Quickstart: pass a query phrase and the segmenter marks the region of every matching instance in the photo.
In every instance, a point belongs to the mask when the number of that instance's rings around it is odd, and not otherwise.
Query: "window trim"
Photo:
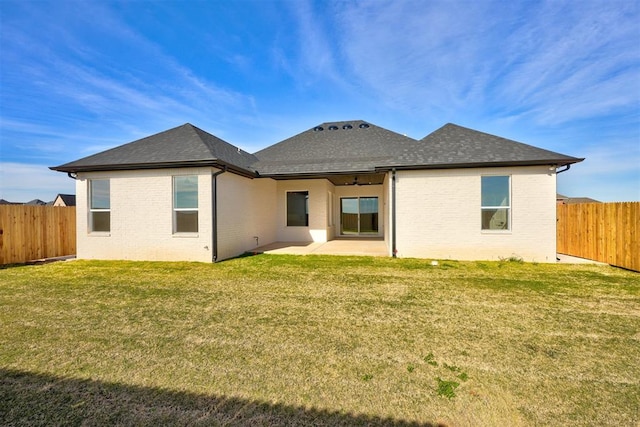
[[[482,233],[490,234],[494,233],[499,234],[508,234],[512,232],[512,178],[512,174],[485,174],[481,175],[480,190],[480,229]],[[482,203],[482,179],[486,177],[504,177],[508,178],[508,204],[505,206],[496,206],[490,205],[484,206]],[[507,228],[499,229],[483,228],[482,215],[485,210],[507,210]]]
[[[92,178],[88,180],[88,227],[88,233],[92,235],[105,236],[109,236],[111,232],[111,200],[110,178]],[[97,181],[105,181],[109,184],[109,189],[108,195],[109,197],[108,202],[109,208],[93,208],[93,198],[94,192],[93,183]],[[108,230],[94,230],[94,213],[109,213],[109,225]]]
[[[199,212],[199,175],[188,174],[190,175],[176,175],[172,176],[172,188],[171,192],[172,206],[172,234],[175,236],[196,236],[199,232],[200,226],[199,221],[200,217]],[[182,208],[176,207],[176,179],[181,178],[188,178],[193,176],[196,180],[196,207]],[[195,212],[197,216],[196,223],[196,231],[177,231],[178,223],[177,216],[178,212]]]

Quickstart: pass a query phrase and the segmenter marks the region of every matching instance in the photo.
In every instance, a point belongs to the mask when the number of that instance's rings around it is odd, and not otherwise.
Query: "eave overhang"
[[[542,166],[547,165],[556,167],[561,167],[583,161],[585,158],[575,158],[565,159],[552,159],[520,161],[477,162],[469,163],[453,163],[429,164],[407,165],[397,165],[379,166],[374,169],[378,172],[384,172],[394,170],[413,170],[436,169],[480,168],[503,167],[528,166]]]
[[[65,165],[50,167],[51,170],[70,173],[107,171],[119,171],[128,170],[182,168],[195,167],[206,167],[225,168],[229,171],[248,178],[257,178],[257,172],[247,169],[225,162],[218,160],[195,160],[191,161],[167,162],[145,163],[113,164],[99,165],[69,166]]]

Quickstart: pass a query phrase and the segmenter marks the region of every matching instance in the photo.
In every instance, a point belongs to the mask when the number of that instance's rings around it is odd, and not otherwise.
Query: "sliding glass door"
[[[378,234],[379,230],[378,221],[378,197],[348,197],[346,198],[341,198],[341,234],[346,235]]]

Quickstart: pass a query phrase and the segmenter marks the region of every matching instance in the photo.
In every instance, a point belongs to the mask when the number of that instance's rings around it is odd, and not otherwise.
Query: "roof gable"
[[[58,194],[54,200],[54,204],[60,199],[61,202],[66,206],[75,206],[76,204],[76,197],[75,195],[67,194]]]
[[[174,166],[207,165],[227,165],[249,171],[249,165],[257,160],[254,156],[239,149],[221,139],[188,123],[147,137],[53,168],[55,170],[70,172],[102,170],[137,169]]]

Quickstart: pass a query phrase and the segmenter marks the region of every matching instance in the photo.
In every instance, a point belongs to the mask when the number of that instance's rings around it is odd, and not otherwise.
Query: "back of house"
[[[76,180],[78,258],[107,259],[220,261],[273,242],[324,242],[335,239],[377,239],[384,241],[389,256],[470,260],[492,260],[514,257],[540,262],[556,262],[556,174],[583,160],[448,123],[419,141],[361,120],[322,123],[253,154],[244,151],[190,124],[186,124],[52,169],[67,173]]]

